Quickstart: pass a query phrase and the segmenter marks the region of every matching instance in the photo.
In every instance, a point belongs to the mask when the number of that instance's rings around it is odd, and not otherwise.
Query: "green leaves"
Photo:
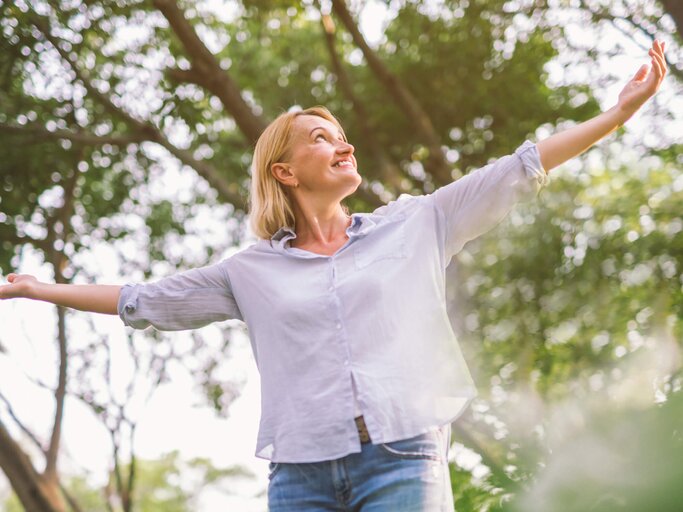
[[[529,490],[530,495],[486,479],[477,486],[518,495],[519,510],[615,510],[615,501],[600,502],[600,495],[615,495],[635,511],[641,502],[635,490],[626,492],[626,480],[608,481],[588,470],[595,459],[581,460],[580,451],[571,444],[574,437],[602,445],[614,455],[621,454],[633,479],[643,481],[643,499],[662,496],[662,511],[677,493],[662,494],[669,477],[652,477],[638,462],[651,445],[654,454],[678,449],[672,438],[678,431],[673,419],[680,411],[683,358],[682,288],[681,283],[683,228],[677,208],[681,201],[680,169],[665,161],[648,161],[612,169],[584,169],[579,177],[564,177],[561,169],[536,203],[521,205],[499,227],[469,246],[459,260],[472,298],[464,309],[466,332],[460,337],[480,390],[479,404],[462,421],[472,432],[491,430],[487,448],[502,455],[498,462],[509,465],[509,475]],[[639,413],[652,418],[618,442],[613,437]],[[676,454],[661,463],[669,469],[655,468],[669,474]],[[550,469],[562,465],[565,457],[572,463],[566,470]],[[664,414],[654,402],[668,400]],[[535,493],[550,493],[542,502]],[[617,470],[604,468],[605,478]]]
[[[230,108],[211,93],[175,26],[150,2],[35,3],[41,13],[50,12],[48,28],[33,11],[7,1],[0,9],[0,273],[17,266],[21,247],[32,244],[48,261],[55,250],[68,257],[72,275],[84,269],[76,262],[101,242],[120,249],[123,274],[152,277],[152,267],[179,270],[198,262],[184,252],[182,242],[192,236],[191,246],[208,255],[223,249],[218,237],[201,238],[195,221],[203,213],[227,221],[243,221],[239,198],[248,195],[252,140],[239,130]],[[481,392],[478,407],[461,419],[502,470],[476,479],[470,471],[452,468],[457,509],[492,510],[534,480],[541,466],[550,464],[548,417],[555,407],[574,397],[579,402],[595,395],[621,403],[625,396],[670,397],[682,384],[673,366],[656,366],[649,339],[683,339],[682,253],[680,145],[653,151],[662,161],[649,167],[628,161],[615,167],[609,159],[576,176],[557,174],[537,202],[520,207],[497,230],[468,247],[459,260],[469,302],[457,305],[462,320],[462,341]],[[548,17],[545,2],[457,1],[389,3],[384,35],[371,43],[379,57],[426,111],[452,164],[465,173],[511,151],[542,126],[549,129],[562,119],[584,120],[599,111],[592,91],[602,84],[549,85],[549,61],[572,51],[563,28]],[[278,0],[246,0],[228,11],[189,1],[180,3],[186,19],[224,72],[229,74],[252,113],[270,119],[294,105],[326,104],[343,122],[367,184],[386,185],[389,197],[398,192],[431,192],[436,182],[427,164],[430,149],[415,138],[415,128],[377,79],[339,22],[333,39],[354,93],[365,108],[357,108],[334,74],[316,3]],[[208,354],[195,376],[210,403],[222,414],[239,391],[224,380]],[[176,459],[151,469],[150,489],[172,473]],[[378,199],[369,193],[348,199],[353,211],[369,211]],[[639,20],[663,27],[659,10],[638,5]],[[643,435],[666,439],[666,421],[661,431],[643,424]],[[217,180],[209,186],[200,167],[209,166]],[[164,510],[184,510],[176,494]],[[604,14],[601,2],[585,2],[588,9]],[[191,170],[204,179],[185,180]],[[390,186],[386,168],[397,174]],[[182,167],[174,158],[186,151]],[[222,208],[228,196],[235,208]],[[558,495],[572,494],[560,485]],[[223,473],[210,471],[209,481]]]

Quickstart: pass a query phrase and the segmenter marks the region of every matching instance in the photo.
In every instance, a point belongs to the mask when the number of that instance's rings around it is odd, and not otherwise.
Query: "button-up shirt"
[[[369,213],[354,213],[346,232],[349,240],[332,255],[323,255],[290,246],[297,233],[285,226],[269,239],[263,239],[216,264],[184,272],[150,284],[128,284],[123,287],[117,308],[124,323],[137,329],[152,326],[160,330],[190,329],[226,319],[244,320],[261,379],[261,417],[255,456],[278,462],[312,462],[335,459],[361,450],[355,419],[354,400],[363,416],[373,444],[409,438],[455,420],[477,393],[448,317],[445,289],[445,270],[452,258],[468,242],[498,224],[518,202],[533,199],[548,181],[535,145],[528,140],[512,153],[426,195],[403,195]]]

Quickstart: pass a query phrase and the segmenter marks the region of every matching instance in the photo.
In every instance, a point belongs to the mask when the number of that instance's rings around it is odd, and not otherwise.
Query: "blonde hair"
[[[288,153],[291,148],[293,125],[296,118],[303,115],[311,115],[320,117],[333,123],[339,130],[346,142],[346,136],[338,120],[324,106],[316,106],[307,109],[282,113],[274,121],[269,124],[260,136],[255,147],[251,168],[251,184],[249,202],[250,226],[255,235],[261,239],[270,239],[281,227],[288,226],[295,229],[295,219],[292,202],[292,198],[285,186],[274,177],[271,171],[271,166],[276,163],[281,162],[288,157]],[[342,204],[343,209],[348,216],[348,208]]]

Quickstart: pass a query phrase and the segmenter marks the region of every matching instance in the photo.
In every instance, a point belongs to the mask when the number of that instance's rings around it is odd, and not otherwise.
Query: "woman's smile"
[[[333,167],[337,169],[346,170],[351,170],[356,171],[354,162],[350,159],[343,159],[334,163],[332,166]]]

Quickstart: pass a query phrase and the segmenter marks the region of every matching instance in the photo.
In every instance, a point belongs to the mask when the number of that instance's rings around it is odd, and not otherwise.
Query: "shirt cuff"
[[[536,144],[527,139],[524,143],[515,150],[515,154],[521,159],[526,174],[529,178],[537,181],[540,187],[539,188],[546,186],[549,182],[548,174],[544,169],[541,163],[540,158]]]
[[[119,316],[125,325],[130,326],[131,324],[126,319],[126,315],[136,311],[139,291],[139,287],[133,284],[125,284],[121,289],[117,306],[117,311]]]

